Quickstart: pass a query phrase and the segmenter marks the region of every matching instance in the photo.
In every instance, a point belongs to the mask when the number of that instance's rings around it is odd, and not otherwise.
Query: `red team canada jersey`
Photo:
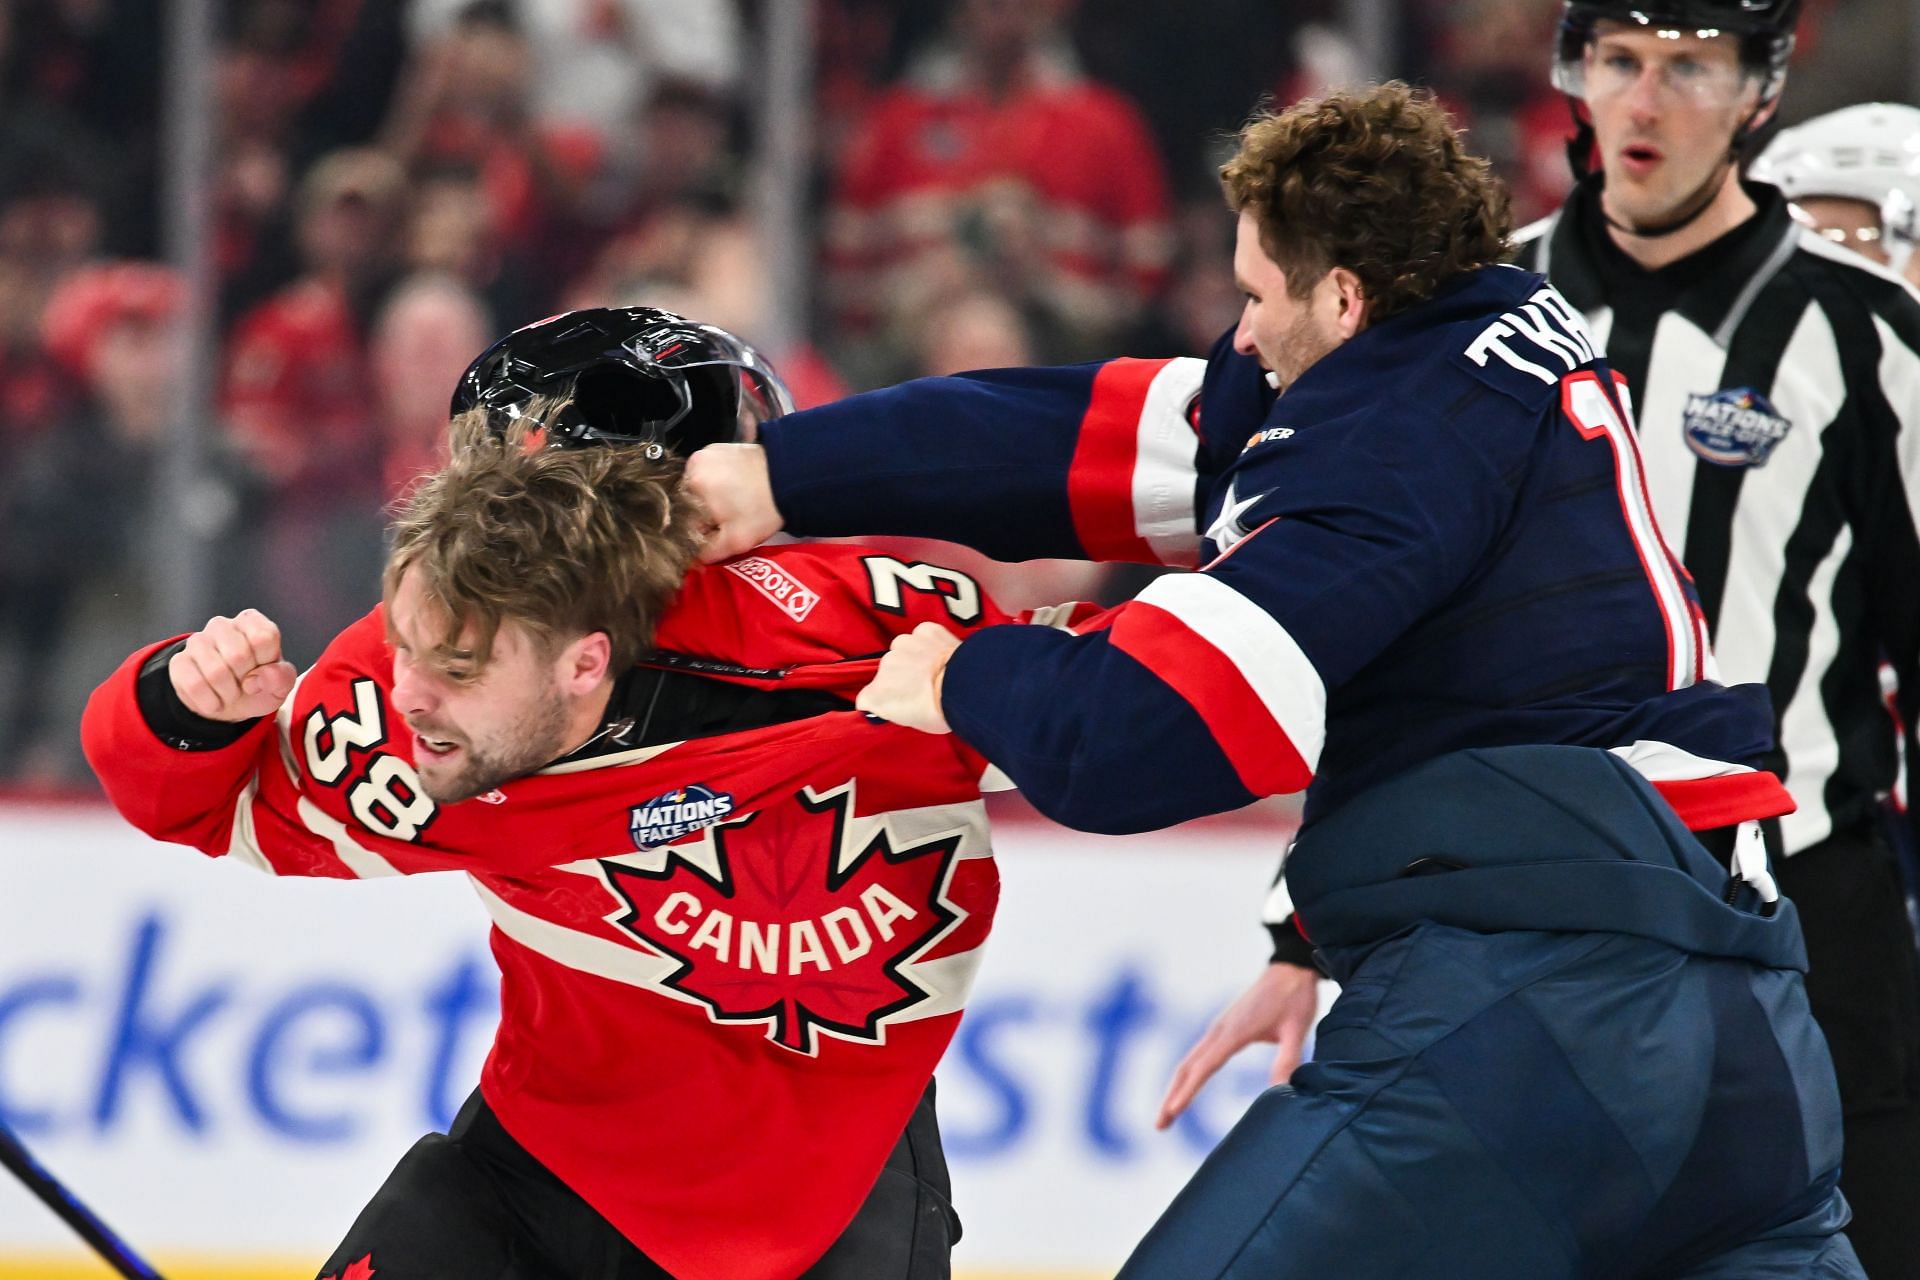
[[[492,947],[503,976],[501,1024],[482,1076],[481,1091],[510,1134],[658,1263],[681,1277],[794,1277],[821,1255],[862,1204],[956,1028],[999,892],[980,789],[987,762],[953,735],[926,735],[842,711],[714,737],[570,759],[469,801],[438,806],[416,788],[410,736],[390,703],[391,655],[379,609],[338,636],[278,713],[224,749],[177,751],[149,728],[136,701],[136,675],[155,648],[136,654],[92,697],[82,734],[113,803],[142,831],[282,874],[349,878],[448,870],[466,872],[493,918]],[[660,649],[725,664],[746,684],[856,692],[893,635],[934,619],[958,631],[1008,620],[963,575],[842,546],[784,546],[694,572],[659,632]]]

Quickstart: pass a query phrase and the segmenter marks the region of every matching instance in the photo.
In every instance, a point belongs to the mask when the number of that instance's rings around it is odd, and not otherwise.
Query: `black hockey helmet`
[[[1584,97],[1583,74],[1585,51],[1598,21],[1608,20],[1660,29],[1731,34],[1739,38],[1742,64],[1761,79],[1763,104],[1777,97],[1784,85],[1802,0],[1568,0],[1563,10],[1553,71],[1554,86],[1575,98]]]
[[[760,423],[793,411],[790,392],[762,355],[731,332],[655,308],[589,308],[563,313],[516,330],[483,351],[460,378],[450,406],[455,415],[481,405],[516,420],[530,401],[541,396],[570,397],[571,402],[554,421],[540,423],[551,446],[567,447],[591,444],[647,445],[684,456],[709,443],[753,441]]]

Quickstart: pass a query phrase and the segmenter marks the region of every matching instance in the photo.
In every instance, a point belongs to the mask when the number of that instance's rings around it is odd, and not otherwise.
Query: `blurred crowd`
[[[647,304],[679,310],[754,338],[772,303],[751,190],[770,0],[228,0],[218,8],[211,209],[218,340],[206,463],[185,513],[161,463],[189,375],[184,282],[159,259],[166,175],[163,4],[152,0],[0,0],[0,785],[59,788],[84,782],[74,726],[85,691],[139,641],[183,620],[166,606],[166,522],[190,518],[213,546],[211,608],[262,607],[279,621],[300,663],[374,599],[386,503],[436,457],[454,378],[492,336],[565,308]],[[1174,7],[1163,0],[815,0],[806,241],[817,247],[803,341],[772,353],[803,405],[916,374],[1121,354],[1204,354],[1239,307],[1215,168],[1248,110],[1378,73],[1336,24],[1350,7],[1335,0],[1218,0]],[[1510,181],[1522,220],[1545,214],[1566,190],[1566,109],[1544,76],[1559,0],[1400,0],[1393,71],[1434,85]],[[1139,575],[1058,564],[1014,574],[968,557],[1009,604],[1128,594]]]

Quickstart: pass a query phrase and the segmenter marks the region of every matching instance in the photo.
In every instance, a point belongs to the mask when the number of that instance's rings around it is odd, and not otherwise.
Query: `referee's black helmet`
[[[1775,99],[1784,85],[1802,0],[1569,0],[1563,10],[1552,78],[1557,88],[1576,98],[1583,96],[1582,71],[1586,49],[1598,21],[1607,20],[1662,30],[1676,30],[1691,33],[1723,33],[1739,37],[1742,64],[1762,81],[1761,103]]]

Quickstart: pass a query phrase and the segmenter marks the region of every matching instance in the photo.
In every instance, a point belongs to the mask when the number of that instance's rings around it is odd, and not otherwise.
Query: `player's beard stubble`
[[[1340,337],[1324,332],[1308,309],[1298,316],[1280,336],[1270,360],[1277,391],[1283,392],[1310,368],[1340,345]]]
[[[519,714],[511,718],[504,729],[470,736],[450,727],[415,721],[412,727],[422,735],[456,743],[460,749],[457,759],[442,763],[424,758],[415,762],[423,791],[437,803],[450,803],[479,796],[515,778],[533,772],[567,753],[568,707],[558,689],[546,688]]]

